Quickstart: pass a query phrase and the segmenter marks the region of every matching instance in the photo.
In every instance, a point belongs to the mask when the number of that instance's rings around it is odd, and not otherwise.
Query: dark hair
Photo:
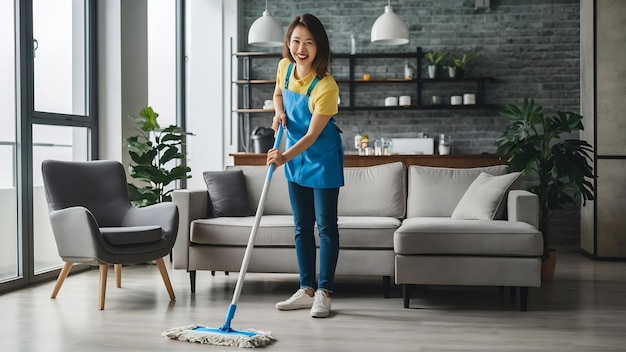
[[[328,37],[323,25],[319,19],[313,15],[307,13],[295,17],[291,22],[288,27],[285,37],[283,52],[283,57],[288,58],[291,62],[295,62],[295,60],[291,55],[289,48],[289,44],[293,31],[297,26],[302,25],[310,31],[315,41],[317,48],[317,54],[312,63],[312,67],[318,77],[322,78],[327,74],[329,65],[332,61],[332,57]]]

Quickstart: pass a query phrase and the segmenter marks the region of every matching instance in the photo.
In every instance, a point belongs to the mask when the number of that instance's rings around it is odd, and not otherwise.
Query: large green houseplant
[[[132,115],[128,116],[137,124],[138,135],[127,138],[126,141],[132,162],[130,166],[131,177],[139,181],[140,186],[133,183],[128,183],[129,195],[132,203],[137,206],[145,206],[162,202],[171,201],[171,193],[173,189],[165,190],[166,186],[177,180],[190,178],[191,168],[178,161],[185,161],[185,155],[180,152],[180,148],[185,142],[185,137],[191,133],[182,131],[179,127],[172,125],[162,129],[157,122],[158,114],[150,107],[144,107],[138,116]]]
[[[594,199],[593,169],[590,163],[593,150],[592,146],[584,140],[574,139],[562,139],[561,134],[583,131],[582,116],[573,112],[558,112],[552,116],[544,116],[542,106],[538,105],[531,99],[525,99],[522,105],[507,104],[501,114],[511,120],[500,138],[496,141],[497,153],[508,158],[509,171],[521,171],[525,174],[535,175],[537,181],[528,189],[539,196],[539,225],[544,241],[544,259],[548,258],[551,249],[549,223],[554,211],[562,209],[565,204],[577,204],[581,196],[583,204]]]

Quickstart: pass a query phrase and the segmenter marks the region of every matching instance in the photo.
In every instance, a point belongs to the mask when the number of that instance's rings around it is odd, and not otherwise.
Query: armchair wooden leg
[[[58,276],[55,286],[51,295],[52,299],[56,298],[57,295],[60,290],[60,289],[63,284],[65,279],[68,275],[74,263],[70,262],[65,262],[64,266]]]
[[[106,285],[108,270],[108,265],[106,264],[101,264],[99,267],[100,276],[100,280],[99,287],[100,285],[99,300],[100,310],[103,310],[105,305],[105,301]]]
[[[169,295],[171,300],[175,300],[175,295],[165,266],[163,258],[160,258],[155,260],[156,263],[161,275]]]
[[[121,277],[122,265],[120,264],[114,264],[114,269],[116,282],[116,286],[117,288],[121,288]]]

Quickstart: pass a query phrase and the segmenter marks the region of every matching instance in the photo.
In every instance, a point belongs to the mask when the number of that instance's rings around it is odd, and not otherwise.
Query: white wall
[[[230,86],[230,36],[237,38],[238,8],[238,1],[220,0],[213,1],[189,0],[187,7],[187,98],[187,129],[196,135],[188,138],[188,164],[192,170],[192,178],[188,180],[188,188],[201,188],[205,187],[201,172],[211,170],[221,170],[228,162],[228,153],[235,151],[236,140],[231,139],[231,129]]]
[[[186,120],[187,130],[195,135],[188,138],[188,164],[192,170],[192,178],[188,180],[188,188],[205,188],[202,171],[223,169],[226,164],[233,164],[227,154],[236,151],[236,121],[231,121],[230,91],[231,37],[236,52],[237,25],[239,21],[239,0],[188,0],[186,6],[187,14],[186,71],[187,113]],[[146,26],[145,1],[106,0],[98,3],[99,23],[99,72],[100,158],[119,160],[128,166],[127,151],[123,145],[124,137],[130,133],[125,123],[127,113],[136,113],[147,104],[148,84],[146,72],[147,42],[144,30]]]

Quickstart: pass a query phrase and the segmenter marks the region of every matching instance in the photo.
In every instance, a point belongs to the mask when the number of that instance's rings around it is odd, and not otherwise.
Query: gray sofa
[[[487,199],[488,190],[478,188],[474,195],[469,194],[468,189],[483,171],[491,175],[503,175],[507,170],[505,165],[470,169],[450,169],[409,166],[408,173],[407,216],[394,234],[395,266],[395,283],[403,286],[404,307],[409,308],[411,285],[463,285],[520,287],[520,310],[526,311],[528,287],[538,287],[541,283],[540,277],[541,257],[543,250],[542,234],[538,231],[538,196],[527,191],[513,189],[507,192],[509,197],[502,198],[498,204],[491,204],[490,212],[495,208],[495,220],[487,219],[488,215],[482,214],[482,200]],[[486,187],[495,189],[504,187],[515,188],[521,184],[521,179],[510,178],[511,184],[504,183],[499,185],[484,183]],[[458,214],[462,200],[471,208]]]
[[[397,162],[377,166],[345,169],[345,186],[341,188],[338,206],[338,223],[340,234],[340,255],[335,275],[370,275],[383,277],[383,294],[388,297],[391,278],[394,274],[393,234],[406,214],[406,169],[403,163]],[[190,272],[191,290],[195,292],[196,270],[223,271],[239,271],[253,221],[255,216],[235,217],[210,217],[210,200],[207,189],[199,190],[177,190],[173,192],[173,202],[178,206],[180,215],[179,236],[173,250],[174,269],[186,269]],[[294,226],[283,168],[278,168],[273,175],[248,272],[298,273],[294,244]],[[227,170],[243,170],[248,200],[252,209],[256,210],[267,171],[265,166],[236,166]]]
[[[536,196],[526,191],[512,190],[498,208],[506,211],[508,217],[504,220],[477,220],[451,217],[474,180],[483,172],[493,175],[506,174],[506,166],[469,169],[443,169],[413,166],[408,169],[400,162],[368,167],[345,168],[345,186],[340,190],[339,205],[340,254],[336,276],[348,275],[383,276],[383,293],[386,298],[389,294],[390,277],[395,277],[395,283],[403,285],[404,305],[408,308],[410,288],[414,284],[451,285],[485,285],[522,287],[521,302],[522,310],[526,309],[527,286],[540,286],[541,233],[537,230],[538,206]],[[206,189],[193,190],[175,190],[172,201],[178,206],[180,215],[178,238],[173,250],[173,268],[189,270],[191,289],[195,293],[196,271],[201,270],[214,271],[239,271],[254,216],[232,217],[211,217],[211,197]],[[293,224],[283,169],[279,167],[273,177],[248,272],[298,273],[293,240]],[[256,210],[267,168],[263,166],[236,166],[228,169],[243,171],[247,196],[251,209]]]

